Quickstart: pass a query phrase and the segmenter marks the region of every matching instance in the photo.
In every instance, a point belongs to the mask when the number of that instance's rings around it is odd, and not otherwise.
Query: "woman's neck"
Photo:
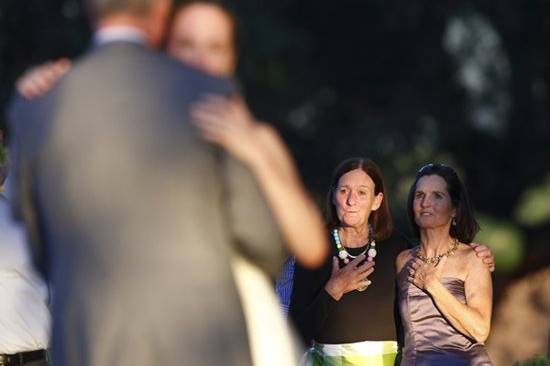
[[[439,255],[447,251],[452,242],[452,239],[449,233],[449,228],[445,227],[446,228],[434,229],[420,229],[420,248],[423,254],[428,257],[431,257]]]
[[[339,227],[339,234],[342,245],[346,247],[352,248],[361,247],[367,244],[369,240],[369,232],[368,225],[364,227]]]

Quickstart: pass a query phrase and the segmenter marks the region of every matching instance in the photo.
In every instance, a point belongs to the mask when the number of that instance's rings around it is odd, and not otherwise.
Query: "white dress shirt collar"
[[[141,44],[147,44],[147,35],[143,31],[138,28],[133,27],[129,26],[110,26],[99,29],[95,33],[93,42],[96,46],[111,42],[118,41],[123,41]]]

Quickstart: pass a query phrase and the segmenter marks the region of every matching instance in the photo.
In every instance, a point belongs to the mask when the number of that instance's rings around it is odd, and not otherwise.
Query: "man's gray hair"
[[[101,19],[107,16],[119,13],[129,14],[137,16],[142,16],[147,14],[150,10],[155,0],[85,0],[86,9],[92,20],[96,20]]]

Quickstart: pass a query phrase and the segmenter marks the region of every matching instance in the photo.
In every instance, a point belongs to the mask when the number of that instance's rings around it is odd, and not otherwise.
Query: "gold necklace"
[[[427,257],[421,254],[420,251],[420,247],[417,248],[416,253],[416,257],[420,259],[422,261],[427,264],[432,264],[435,266],[437,266],[442,258],[448,256],[453,255],[455,251],[458,246],[458,239],[454,238],[452,243],[449,249],[445,252],[436,256],[432,257]]]

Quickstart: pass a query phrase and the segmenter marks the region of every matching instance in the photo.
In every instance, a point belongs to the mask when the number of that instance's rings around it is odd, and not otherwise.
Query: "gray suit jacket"
[[[227,81],[208,77],[139,45],[126,42],[115,42],[97,48],[77,63],[49,96],[35,102],[15,101],[12,109],[15,158],[16,210],[30,228],[35,252],[46,264],[47,274],[54,287],[53,357],[56,366],[154,365],[248,365],[250,360],[244,321],[229,264],[230,253],[236,250],[273,275],[281,264],[284,252],[271,214],[251,175],[242,165],[216,149],[202,142],[189,122],[189,104],[205,93],[230,93],[233,86]]]

